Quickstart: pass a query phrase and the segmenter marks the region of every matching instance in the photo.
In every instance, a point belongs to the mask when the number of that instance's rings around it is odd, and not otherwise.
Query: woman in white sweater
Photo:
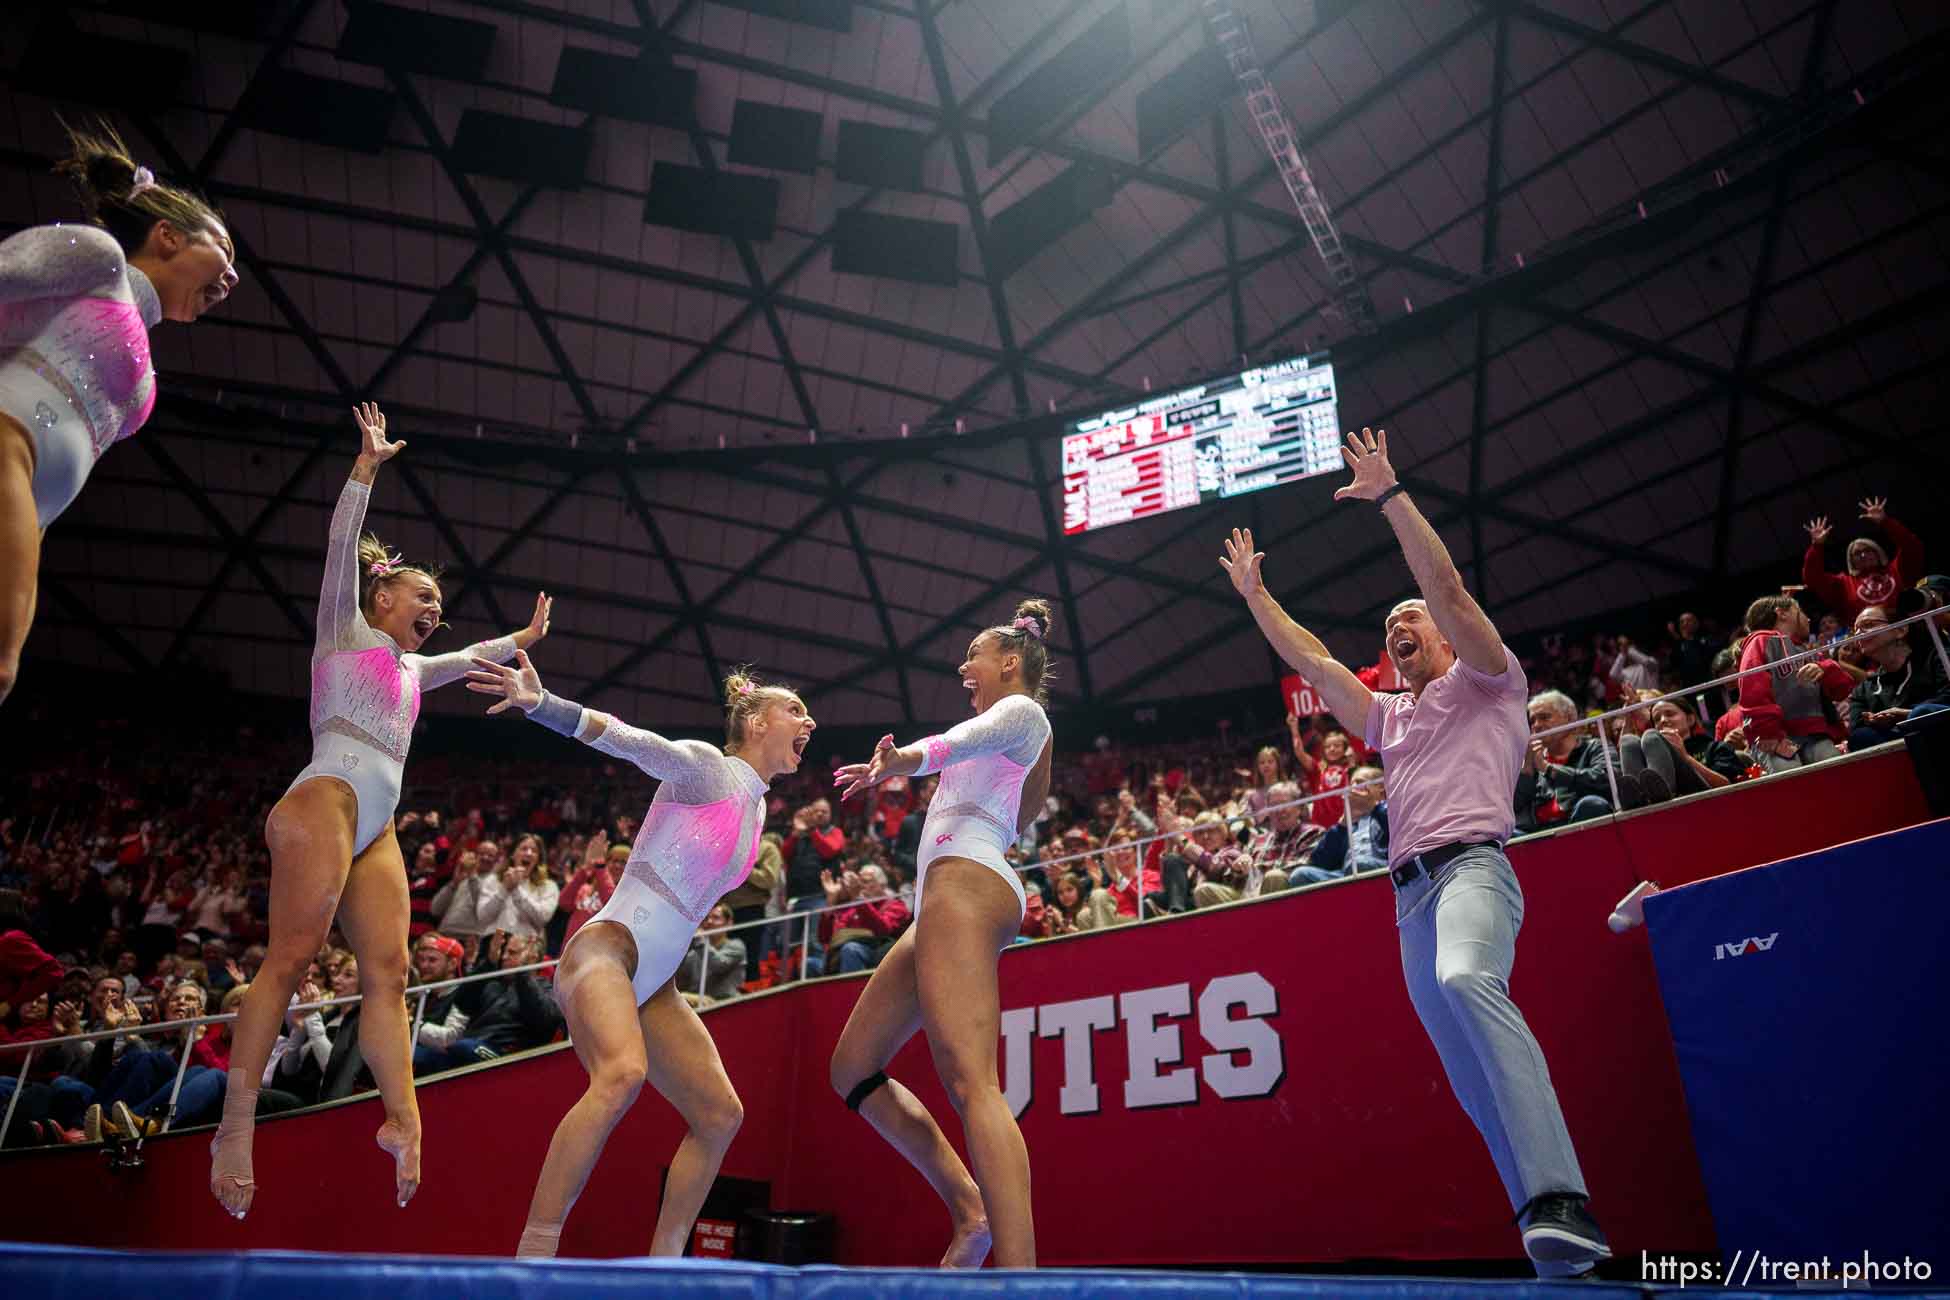
[[[531,834],[521,837],[493,887],[484,887],[478,909],[482,933],[505,931],[523,939],[543,936],[559,901],[560,886],[550,877],[539,837]]]
[[[470,952],[484,930],[481,918],[487,896],[498,889],[499,882],[492,872],[482,872],[478,854],[473,850],[465,850],[460,854],[451,877],[436,893],[431,904],[431,910],[442,933],[460,939]]]

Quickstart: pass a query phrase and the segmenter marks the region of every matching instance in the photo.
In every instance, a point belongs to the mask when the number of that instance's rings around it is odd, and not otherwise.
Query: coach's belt
[[[1396,888],[1404,888],[1418,877],[1424,875],[1431,879],[1441,867],[1468,850],[1487,845],[1502,847],[1497,841],[1471,841],[1446,844],[1414,856],[1389,872]]]

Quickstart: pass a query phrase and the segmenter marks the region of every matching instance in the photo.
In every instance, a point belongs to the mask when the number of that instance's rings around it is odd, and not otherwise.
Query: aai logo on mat
[[[1752,937],[1730,943],[1715,944],[1714,959],[1718,960],[1771,950],[1778,937],[1778,931],[1764,937]]]

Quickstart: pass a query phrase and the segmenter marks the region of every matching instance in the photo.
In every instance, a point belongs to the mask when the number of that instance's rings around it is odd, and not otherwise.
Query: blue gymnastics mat
[[[372,1256],[276,1251],[221,1253],[128,1252],[0,1242],[0,1279],[7,1294],[46,1300],[99,1300],[100,1296],[184,1297],[188,1300],[231,1300],[267,1296],[282,1300],[540,1300],[874,1300],[953,1300],[958,1297],[1064,1300],[1104,1297],[1113,1300],[1432,1300],[1439,1297],[1526,1297],[1535,1300],[1605,1297],[1680,1297],[1678,1287],[1623,1283],[1514,1281],[1341,1275],[1315,1276],[1080,1269],[949,1274],[931,1270],[810,1267],[795,1269],[739,1262],[633,1259],[532,1262],[460,1257]],[[1789,1293],[1711,1288],[1722,1297]]]

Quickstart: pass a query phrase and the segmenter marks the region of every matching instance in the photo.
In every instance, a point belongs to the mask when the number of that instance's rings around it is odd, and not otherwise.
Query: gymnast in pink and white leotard
[[[726,1151],[742,1119],[742,1108],[708,1032],[672,978],[712,905],[747,877],[757,856],[770,780],[798,768],[816,724],[795,692],[736,671],[725,681],[726,739],[723,750],[702,741],[672,741],[547,693],[524,653],[514,669],[481,662],[469,676],[469,689],[502,697],[490,713],[519,705],[535,722],[631,763],[660,781],[621,878],[606,905],[566,945],[556,971],[556,991],[579,1059],[589,1073],[589,1088],[556,1126],[516,1252],[518,1256],[553,1256],[558,1250],[562,1229],[608,1137],[647,1079],[682,1114],[688,1130],[670,1163],[650,1254],[681,1255]]]
[[[505,663],[517,650],[513,636],[505,636],[433,657],[404,652],[392,637],[371,627],[361,610],[361,593],[369,576],[359,568],[359,545],[371,488],[351,478],[344,486],[331,521],[311,669],[310,727],[313,739],[313,757],[289,788],[321,775],[339,779],[352,789],[358,805],[353,851],[360,854],[389,826],[400,795],[403,767],[423,692],[462,678],[477,657]]]
[[[38,524],[44,531],[78,495],[98,459],[110,445],[135,433],[150,416],[156,395],[148,332],[162,319],[162,304],[146,273],[130,265],[115,238],[98,227],[78,224],[34,227],[0,242],[0,409],[28,430],[34,446],[33,497]]]
[[[1020,875],[1005,860],[1006,849],[1017,840],[1022,786],[1052,735],[1044,709],[1029,695],[1009,695],[944,733],[918,742],[925,755],[915,778],[939,771],[941,778],[925,819],[917,861],[914,910],[920,916],[928,868],[935,859],[948,856],[967,858],[993,870],[1010,885],[1022,907],[1027,903]]]
[[[189,323],[224,299],[236,281],[231,240],[214,210],[192,194],[158,183],[146,169],[137,166],[110,131],[70,132],[72,153],[56,167],[75,181],[91,224],[35,226],[0,241],[0,701],[10,693],[35,612],[42,533],[76,498],[103,452],[144,425],[157,399],[148,335],[162,319]]]
[[[629,762],[660,782],[634,841],[626,869],[606,905],[576,934],[579,939],[595,922],[614,922],[631,931],[638,957],[631,981],[639,1004],[647,1001],[675,972],[705,915],[718,900],[744,882],[756,860],[765,817],[766,782],[747,760],[702,741],[674,741],[610,718],[594,729],[590,711],[550,695],[530,716],[548,725],[575,715],[570,733],[598,751]]]

